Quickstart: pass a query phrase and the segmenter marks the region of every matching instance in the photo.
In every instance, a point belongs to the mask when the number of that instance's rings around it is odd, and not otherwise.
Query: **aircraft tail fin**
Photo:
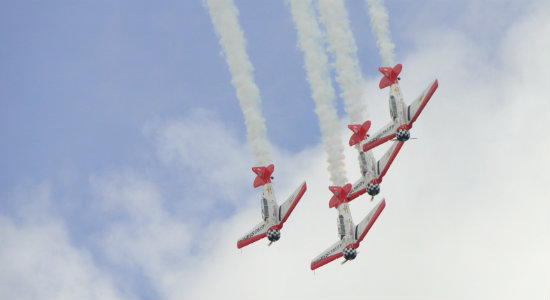
[[[382,89],[397,83],[398,81],[398,76],[400,73],[402,69],[402,64],[398,64],[392,68],[390,67],[380,67],[378,70],[383,74],[383,78],[381,80],[379,84],[379,88]]]
[[[348,125],[348,127],[353,133],[351,137],[350,136],[349,145],[353,146],[359,143],[364,140],[370,127],[371,123],[370,121],[365,121],[362,125],[356,124],[352,124]]]
[[[335,207],[335,208],[339,206],[342,203],[347,202],[347,196],[349,193],[351,189],[352,185],[349,183],[342,187],[336,186],[330,186],[329,189],[334,195],[330,200],[329,203],[329,208]]]
[[[262,167],[254,167],[253,166],[252,171],[258,175],[255,179],[253,184],[254,188],[264,185],[267,183],[271,183],[271,174],[272,174],[274,170],[274,166],[275,165],[271,164],[270,165],[266,167],[260,166]]]

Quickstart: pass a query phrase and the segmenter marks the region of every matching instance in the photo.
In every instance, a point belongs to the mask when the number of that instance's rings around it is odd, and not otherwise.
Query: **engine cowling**
[[[343,251],[343,257],[347,260],[352,260],[356,258],[357,254],[357,253],[356,249],[352,248],[345,248]]]
[[[267,231],[267,237],[269,241],[274,242],[280,239],[280,231],[276,229],[271,229]]]
[[[371,182],[372,183],[368,183],[366,189],[368,194],[372,196],[376,196],[380,191],[380,187],[379,184]]]
[[[410,138],[410,134],[409,130],[405,129],[398,129],[396,133],[396,139],[399,141],[406,141]]]

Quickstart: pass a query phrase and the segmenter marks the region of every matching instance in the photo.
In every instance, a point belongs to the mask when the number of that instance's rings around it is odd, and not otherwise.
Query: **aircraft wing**
[[[312,260],[311,265],[311,270],[314,270],[338,258],[343,256],[343,249],[347,246],[346,239],[342,239],[334,244],[314,259]]]
[[[377,163],[376,170],[378,174],[378,178],[381,182],[382,179],[385,175],[396,156],[400,150],[404,143],[403,141],[395,141],[393,144],[387,151],[384,155]]]
[[[408,106],[407,113],[407,119],[410,126],[414,123],[426,105],[437,88],[438,84],[437,78],[428,88],[426,88],[420,96]]]
[[[350,201],[356,198],[365,193],[366,193],[366,188],[368,183],[375,178],[371,172],[368,172],[364,177],[362,176],[353,184],[349,194],[348,195],[348,200]]]
[[[286,221],[293,210],[307,189],[306,182],[303,182],[286,201],[279,206],[279,224],[281,225]]]
[[[354,248],[357,248],[368,232],[380,214],[385,207],[385,198],[380,203],[376,205],[362,221],[356,226],[355,231],[355,238],[356,242],[355,243]]]
[[[267,236],[266,232],[270,227],[268,223],[262,221],[262,222],[257,225],[250,231],[245,235],[238,240],[237,244],[237,248],[239,248],[239,249],[257,241]]]
[[[352,187],[348,196],[350,196],[355,193],[366,188],[366,186],[369,181],[365,180],[362,175],[352,186]],[[369,176],[369,173],[367,173],[367,176]]]
[[[397,128],[401,125],[397,122],[392,121],[384,126],[371,137],[367,141],[363,146],[363,151],[367,151],[392,139],[395,138]]]

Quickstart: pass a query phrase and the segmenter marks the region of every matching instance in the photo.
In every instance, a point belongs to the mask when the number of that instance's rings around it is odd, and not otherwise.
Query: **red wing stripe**
[[[395,132],[385,137],[382,137],[372,142],[367,142],[363,147],[363,151],[365,152],[376,147],[377,146],[382,144],[394,138],[395,138],[396,134]]]
[[[378,181],[381,182],[383,177],[384,177],[389,168],[396,156],[400,150],[404,143],[405,142],[400,141],[392,153],[390,157],[383,170],[378,177]]]
[[[432,85],[430,89],[424,98],[423,102],[422,103],[415,114],[411,120],[408,125],[411,126],[415,122],[419,115],[422,111],[426,105],[437,88],[438,87],[438,83],[437,78]]]
[[[359,244],[364,238],[374,223],[377,219],[380,214],[385,207],[385,199],[384,199],[369,222],[365,229],[361,234],[361,235],[357,241],[356,240],[355,247],[353,248],[357,248],[359,245]]]
[[[314,270],[326,264],[331,262],[336,259],[343,256],[343,254],[344,253],[340,252],[339,253],[329,256],[313,262],[311,264],[311,270]]]
[[[301,198],[305,192],[307,188],[307,186],[305,182],[304,183],[299,192],[291,205],[287,211],[284,217],[279,224],[280,225],[284,224]]]
[[[239,249],[257,241],[265,237],[266,237],[267,233],[265,231],[264,233],[248,238],[249,239],[239,240],[237,243],[237,248],[239,248]]]
[[[349,195],[348,196],[348,200],[347,202],[351,201],[363,194],[367,192],[366,188],[364,188],[356,192]]]

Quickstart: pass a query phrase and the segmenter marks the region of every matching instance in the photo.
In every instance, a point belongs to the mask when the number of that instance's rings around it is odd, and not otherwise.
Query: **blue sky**
[[[173,2],[151,5],[128,2],[55,1],[46,3],[35,2],[6,2],[2,4],[1,94],[3,105],[0,130],[5,144],[2,148],[3,168],[11,170],[2,174],[1,186],[3,191],[23,179],[39,180],[52,177],[59,168],[75,168],[86,173],[121,164],[136,164],[136,150],[146,147],[140,128],[150,120],[184,116],[196,106],[219,112],[218,117],[244,138],[244,126],[229,74],[207,12],[199,1]],[[293,152],[318,142],[319,133],[303,68],[303,56],[296,46],[296,35],[286,2],[282,1],[258,4],[253,1],[239,1],[240,19],[247,41],[247,50],[255,67],[255,79],[260,88],[270,141]],[[509,24],[505,21],[522,7],[513,1],[506,5],[500,4],[486,14],[476,13],[472,19],[464,17],[476,2],[458,4],[451,1],[434,1],[419,4],[412,2],[388,3],[391,19],[390,25],[398,59],[413,45],[408,26],[434,28],[459,28],[483,46],[491,47],[491,39],[497,39]],[[378,76],[376,68],[380,63],[363,2],[348,3],[352,28],[358,45],[361,68],[366,76]]]
[[[0,252],[0,262],[8,262],[19,251],[27,254],[28,264],[13,264],[5,269],[25,275],[6,281],[21,286],[35,285],[36,289],[24,293],[17,288],[3,289],[0,282],[0,298],[61,298],[72,295],[82,298],[110,298],[195,297],[203,292],[189,274],[207,277],[212,268],[205,258],[222,259],[225,239],[232,241],[258,221],[257,194],[252,188],[252,160],[246,141],[244,122],[229,72],[208,12],[201,1],[165,1],[161,3],[125,1],[2,1],[0,5],[0,222],[0,237],[9,242]],[[510,173],[524,175],[521,187],[532,190],[534,199],[548,198],[548,119],[548,57],[535,56],[548,49],[548,17],[540,18],[540,11],[549,11],[546,1],[386,1],[397,61],[403,63],[410,80],[402,84],[408,102],[435,76],[441,76],[436,101],[418,125],[419,132],[431,132],[434,137],[445,137],[440,120],[445,120],[453,134],[472,143],[467,148],[450,139],[450,147],[429,139],[411,155],[403,154],[404,167],[395,170],[411,177],[410,170],[426,166],[435,178],[475,186],[486,178],[506,171],[497,163],[487,162],[488,169],[467,173],[498,146],[506,162],[517,162],[517,157],[529,160]],[[320,144],[321,137],[291,15],[286,1],[242,1],[235,1],[261,97],[268,138],[274,146],[280,202],[306,175],[311,192],[324,207],[328,199],[325,161]],[[368,95],[381,100],[369,107],[369,116],[380,124],[388,118],[385,95],[373,88],[379,77],[377,70],[380,60],[363,1],[346,1]],[[459,149],[481,153],[464,158],[463,168],[447,176],[421,162],[436,157],[447,159],[441,151],[451,151],[457,158]],[[497,298],[496,283],[471,295],[451,288],[438,294],[404,287],[403,295],[446,297],[483,295]],[[270,256],[277,260],[276,250],[253,245],[254,249],[220,267],[226,269]],[[33,277],[43,260],[47,268],[62,265],[75,267],[60,270],[58,280]],[[549,248],[548,236],[530,250],[548,266],[548,256],[537,256]],[[320,240],[320,248],[310,249],[304,256],[313,257],[335,236],[331,214],[328,240]],[[473,121],[468,125],[435,116],[444,111]],[[531,218],[548,225],[549,215],[520,215],[522,221]],[[496,190],[500,182],[491,182],[471,193],[484,195],[485,189]],[[525,149],[508,145],[509,137],[525,139]],[[543,137],[540,152],[529,152],[535,137]],[[428,192],[416,181],[415,197],[425,197]],[[549,279],[549,273],[533,266],[534,276]],[[533,296],[548,296],[548,290],[537,285]],[[545,162],[536,171],[521,169],[535,165],[534,160]],[[353,173],[355,154],[349,152],[347,162]],[[346,122],[341,99],[337,100],[339,115]],[[396,179],[386,190],[398,189],[403,182]],[[253,297],[260,294],[237,292],[226,295]],[[509,136],[494,135],[490,129],[509,131]],[[519,38],[528,28],[540,33]],[[533,207],[548,212],[548,204],[538,203]],[[74,273],[84,274],[76,283],[69,280]],[[483,116],[501,125],[486,126]],[[538,238],[549,231],[533,232],[533,240]],[[516,99],[524,97],[525,106],[516,106]],[[487,202],[486,210],[493,210],[497,202]],[[227,235],[220,237],[220,228],[227,228]],[[498,96],[472,101],[481,95]],[[363,290],[346,296],[361,297]],[[175,282],[181,282],[185,289],[179,291]],[[389,195],[405,199],[412,195]],[[51,245],[48,235],[60,245]],[[536,76],[531,86],[528,76]],[[30,251],[34,246],[45,251]],[[428,170],[423,179],[430,181]],[[40,288],[49,283],[52,289]]]

